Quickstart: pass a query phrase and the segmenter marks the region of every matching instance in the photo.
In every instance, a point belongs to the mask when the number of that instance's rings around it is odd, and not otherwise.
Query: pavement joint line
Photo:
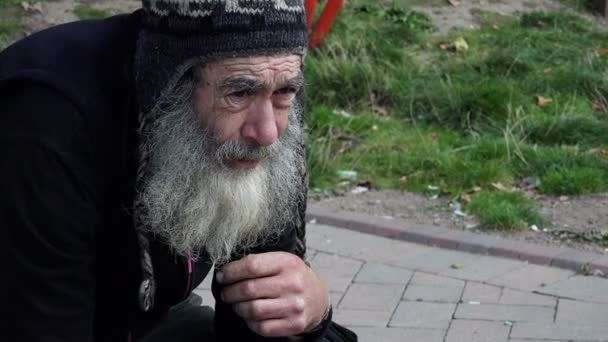
[[[455,280],[459,280],[470,281],[465,279],[456,277],[449,275],[445,275],[430,271],[426,271],[414,268],[409,268],[387,262],[381,262],[381,264],[414,272],[437,276]],[[572,300],[587,303],[598,303],[591,300],[580,298],[576,298],[564,296],[559,296],[551,294],[539,292],[538,290],[533,290],[531,293],[538,295],[559,299]],[[368,262],[363,259],[355,258],[344,254],[327,252],[320,249],[317,254],[324,254],[336,256],[344,258],[348,258],[365,263]],[[498,286],[494,284],[483,281],[472,281],[474,282],[478,282],[482,284],[499,287],[501,290],[501,296],[505,289],[507,289],[522,292],[527,292],[517,288],[513,288],[503,285]],[[574,274],[563,280],[564,281],[578,275]],[[344,297],[346,291],[343,292],[339,305]],[[347,289],[354,283],[354,277]],[[369,284],[366,282],[356,282],[363,284]],[[412,277],[407,285],[408,287],[413,277]],[[380,283],[368,283],[371,284],[382,284]],[[504,306],[509,304],[500,304]]]
[[[316,224],[324,224],[387,238],[441,248],[461,251],[479,255],[485,255],[527,261],[532,264],[555,267],[579,272],[584,264],[593,265],[599,269],[608,268],[608,259],[606,255],[583,252],[568,247],[552,248],[521,241],[498,238],[494,240],[482,238],[481,234],[428,225],[413,224],[399,219],[390,219],[340,210],[324,208],[314,204],[308,204],[306,221],[316,220]],[[478,251],[483,253],[472,253]]]
[[[401,303],[402,302],[404,301],[403,297],[405,296],[405,292],[406,292],[410,284],[411,279],[410,277],[410,281],[406,284],[405,285],[400,296],[399,302],[395,306],[392,311],[390,315],[387,323],[387,327],[389,327],[389,325],[393,318],[397,310]]]
[[[339,302],[337,304],[336,310],[342,303],[342,302],[346,296],[346,295],[351,287],[355,282],[355,280],[357,276],[361,271],[363,268],[366,263],[367,265],[367,261],[363,261],[359,268],[355,273],[352,278],[350,282],[347,286],[342,295]],[[388,323],[387,321],[387,325],[388,327]],[[390,323],[390,318],[389,321]]]

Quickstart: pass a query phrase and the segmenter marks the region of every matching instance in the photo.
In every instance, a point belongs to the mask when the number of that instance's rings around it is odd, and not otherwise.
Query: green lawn
[[[399,189],[455,198],[467,193],[472,199],[464,208],[479,217],[485,227],[492,229],[521,229],[533,224],[541,226],[545,221],[538,213],[534,203],[521,194],[496,189],[517,187],[524,181],[532,183],[535,191],[553,195],[572,195],[608,191],[608,35],[577,16],[565,13],[533,13],[511,18],[478,9],[475,14],[483,24],[481,29],[455,32],[446,37],[430,36],[436,29],[425,15],[407,10],[409,6],[416,4],[442,5],[444,1],[395,0],[392,5],[360,0],[352,0],[346,4],[325,43],[320,49],[310,51],[305,66],[309,85],[306,92],[308,160],[312,189],[333,189],[345,182],[336,173],[340,170],[357,170],[359,180],[370,180],[375,187]],[[0,49],[10,42],[23,27],[20,18],[25,14],[17,0],[0,0]],[[110,14],[87,6],[78,6],[74,13],[80,18],[100,18]],[[588,0],[564,0],[577,9],[587,8]]]
[[[472,193],[473,201],[465,208],[479,217],[487,228],[521,229],[533,224],[542,225],[544,221],[530,202],[520,194],[496,194],[496,182],[509,187],[517,186],[524,180],[533,180],[537,192],[558,195],[575,195],[608,191],[608,100],[608,35],[595,29],[591,24],[572,14],[535,12],[517,17],[506,17],[483,11],[477,12],[483,24],[481,29],[456,32],[447,37],[433,38],[427,34],[434,30],[428,17],[399,6],[365,5],[356,1],[346,5],[322,48],[310,52],[306,64],[309,87],[307,91],[308,125],[307,146],[312,188],[335,188],[343,181],[335,174],[339,170],[356,170],[360,180],[371,180],[375,186],[421,192],[437,192],[455,199],[462,193]],[[485,190],[477,194],[471,190],[478,187]]]

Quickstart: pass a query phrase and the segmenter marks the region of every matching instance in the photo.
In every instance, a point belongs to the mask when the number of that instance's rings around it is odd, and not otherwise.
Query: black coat
[[[134,194],[137,145],[138,108],[133,81],[132,61],[141,12],[97,21],[83,21],[62,25],[40,32],[18,42],[0,53],[0,252],[0,268],[4,273],[0,281],[0,341],[43,341],[54,342],[125,341],[143,334],[172,306],[184,299],[209,273],[210,265],[203,260],[195,264],[191,275],[183,258],[174,255],[161,243],[152,241],[152,254],[158,290],[154,310],[143,313],[136,302],[141,275],[137,242],[130,212]],[[258,339],[217,295],[221,287],[214,281],[213,288],[216,298],[216,328],[226,341],[254,341]],[[279,250],[295,252],[296,235],[303,232],[305,204],[305,175],[303,171],[303,196],[298,206],[300,222],[286,228],[284,236],[274,245],[261,248],[256,252]],[[310,341],[322,339],[323,331],[305,338]]]

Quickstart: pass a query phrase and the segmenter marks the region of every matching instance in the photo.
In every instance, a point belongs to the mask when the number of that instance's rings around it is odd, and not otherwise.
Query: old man
[[[1,340],[6,341],[233,341],[325,341],[332,318],[327,286],[305,262],[304,219],[307,183],[302,138],[302,66],[307,40],[302,0],[144,0],[141,11],[97,21],[82,21],[54,27],[21,40],[0,53],[0,263],[4,276],[0,286]],[[206,276],[213,277],[212,290],[216,300],[215,311],[204,307],[192,292]]]

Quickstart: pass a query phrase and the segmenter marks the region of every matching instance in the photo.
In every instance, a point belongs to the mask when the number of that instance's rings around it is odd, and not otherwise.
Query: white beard
[[[138,195],[144,207],[143,215],[140,217],[144,230],[161,237],[176,253],[198,258],[203,249],[210,257],[212,263],[223,264],[231,260],[232,256],[238,252],[244,253],[261,243],[270,242],[278,237],[288,223],[297,217],[295,202],[300,191],[304,191],[300,177],[300,169],[304,164],[299,153],[302,134],[298,118],[302,110],[297,105],[289,114],[290,120],[288,127],[278,141],[265,151],[251,151],[255,156],[266,155],[255,169],[245,170],[230,169],[222,163],[227,156],[251,156],[240,142],[232,141],[218,145],[208,131],[200,128],[191,105],[192,81],[186,81],[164,100],[165,106],[157,106],[153,113],[153,124],[143,135],[142,147],[150,153],[144,181]]]

